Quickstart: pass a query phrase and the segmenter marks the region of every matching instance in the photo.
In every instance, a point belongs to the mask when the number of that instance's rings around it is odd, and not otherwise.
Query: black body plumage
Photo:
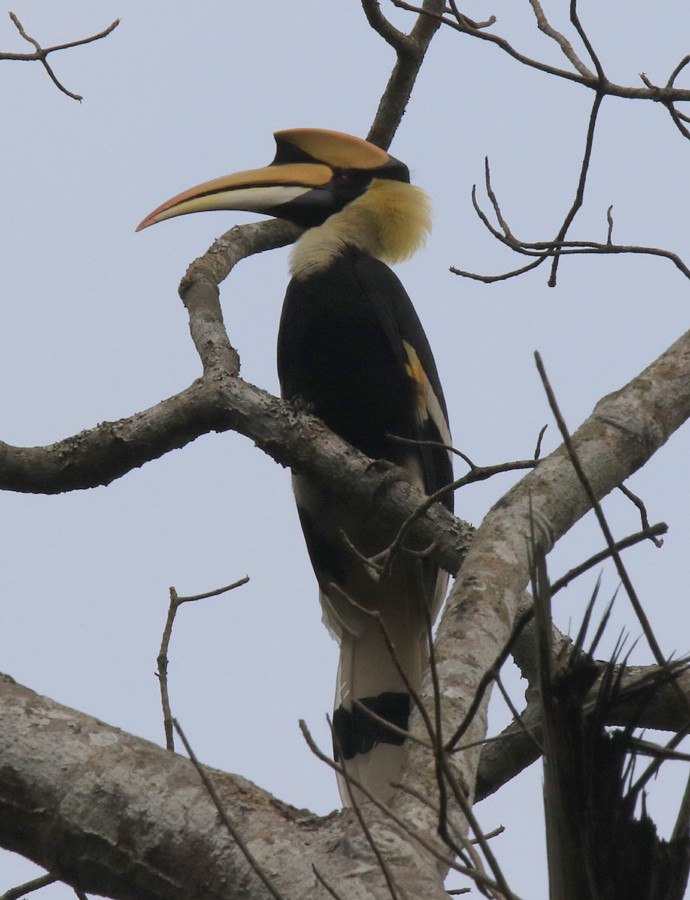
[[[282,311],[278,341],[278,373],[284,398],[304,401],[329,428],[372,459],[385,459],[402,466],[412,451],[419,459],[424,475],[424,490],[429,494],[452,481],[452,468],[447,450],[421,445],[415,447],[396,441],[395,437],[443,443],[444,439],[433,419],[420,420],[418,409],[418,386],[408,372],[409,361],[403,342],[413,347],[446,417],[446,405],[432,352],[414,307],[401,282],[386,264],[350,247],[326,268],[304,278],[294,278],[288,287]],[[442,500],[449,510],[453,510],[453,495],[450,491]]]
[[[329,428],[372,459],[384,459],[421,474],[421,487],[428,495],[452,481],[452,466],[447,449],[395,440],[446,442],[446,407],[434,359],[419,318],[400,280],[383,262],[349,246],[322,269],[303,278],[292,278],[284,302],[278,340],[278,370],[284,398],[304,402]],[[374,584],[347,541],[367,555],[381,551],[391,537],[363,511],[360,519],[320,489],[301,490],[295,483],[298,510],[312,564],[319,581],[326,622],[343,644],[349,626],[339,628],[338,621],[357,618],[347,610],[347,597],[379,613],[388,628],[394,615],[407,623],[395,637],[400,646],[424,642],[425,616],[422,609],[408,610],[409,597],[391,598],[389,586]],[[389,689],[373,696],[353,695],[336,707],[333,720],[335,756],[347,761],[368,753],[379,744],[403,745],[411,704],[408,692]],[[415,560],[400,559],[394,564],[393,579],[410,585],[417,605],[438,606],[437,567],[431,560]],[[426,408],[409,358],[412,347],[445,420],[441,428]],[[448,509],[454,508],[452,491],[442,498]],[[387,727],[380,719],[393,723],[394,728]]]

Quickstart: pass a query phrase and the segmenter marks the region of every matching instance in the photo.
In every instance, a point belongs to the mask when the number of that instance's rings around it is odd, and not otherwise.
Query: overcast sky
[[[50,58],[63,84],[85,97],[80,105],[57,91],[40,65],[3,62],[0,88],[2,135],[0,439],[18,445],[45,444],[149,406],[187,386],[200,372],[176,287],[189,262],[245,213],[217,213],[178,219],[136,235],[133,227],[154,207],[186,186],[271,161],[274,129],[314,125],[366,136],[393,61],[393,53],[368,27],[357,0],[243,3],[217,0],[176,8],[161,1],[16,0],[12,7],[28,32],[46,45],[90,35],[120,16],[122,23],[109,39]],[[4,495],[0,498],[0,669],[42,694],[159,743],[163,738],[155,665],[171,584],[182,594],[206,591],[248,574],[252,581],[236,593],[181,609],[170,651],[172,706],[203,762],[244,775],[288,802],[324,814],[339,804],[334,777],[310,755],[296,724],[303,717],[325,748],[338,651],[321,624],[317,593],[292,502],[289,474],[238,434],[210,435],[103,488],[56,497]],[[481,465],[531,456],[540,427],[551,420],[532,358],[540,350],[568,423],[575,429],[600,396],[624,385],[687,328],[690,285],[668,262],[642,257],[576,258],[562,261],[557,289],[546,287],[546,269],[489,287],[451,275],[448,266],[495,273],[520,264],[486,234],[471,209],[470,186],[482,180],[484,156],[491,160],[494,186],[515,233],[529,241],[553,237],[573,197],[592,97],[585,89],[524,68],[492,47],[447,30],[436,36],[392,150],[433,198],[436,225],[425,250],[397,269],[425,324],[445,387],[455,444]],[[607,207],[613,203],[616,241],[667,247],[690,261],[690,148],[660,106],[607,99],[603,106],[585,203],[571,236],[605,240]],[[662,550],[642,545],[626,559],[665,653],[690,650],[687,608],[688,558],[688,432],[683,429],[629,485],[647,501],[650,518],[671,526]],[[690,48],[690,8],[686,2],[636,3],[580,3],[582,18],[611,80],[638,86],[640,71],[661,84]],[[225,319],[247,380],[276,392],[275,339],[287,274],[284,249],[243,262],[222,288]],[[535,767],[476,810],[485,829],[507,826],[493,847],[515,892],[529,899],[546,897],[539,767]],[[564,66],[555,45],[537,31],[527,0],[493,0],[464,10],[480,19],[496,13],[498,30],[525,51]],[[548,563],[555,577],[603,544],[589,517],[553,553]],[[458,514],[476,524],[515,479],[506,476],[458,495]],[[596,578],[595,572],[558,597],[556,616],[560,628],[576,627]],[[0,893],[40,872],[18,857],[0,852]],[[678,784],[664,779],[652,795],[651,809],[667,824],[676,812]],[[637,512],[614,496],[605,504],[618,537],[639,529]],[[640,631],[620,596],[608,647],[624,626],[635,639]],[[7,16],[0,19],[0,50],[27,51]],[[65,900],[74,894],[58,885],[40,893],[41,900]],[[603,568],[603,599],[617,590],[615,573]],[[543,4],[563,28],[568,3]],[[559,443],[550,423],[543,450]],[[634,660],[652,660],[642,641]],[[409,29],[411,17],[397,12],[394,21]],[[514,679],[514,700],[521,706],[521,684]],[[498,706],[493,727],[506,720]]]

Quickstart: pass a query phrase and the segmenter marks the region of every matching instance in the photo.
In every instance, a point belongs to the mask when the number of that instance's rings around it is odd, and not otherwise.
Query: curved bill
[[[269,214],[274,210],[310,192],[326,186],[333,179],[333,170],[326,165],[315,163],[289,163],[271,165],[224,176],[195,186],[173,197],[154,210],[141,221],[135,230],[139,231],[151,225],[170,218],[195,212],[218,210],[239,210]]]

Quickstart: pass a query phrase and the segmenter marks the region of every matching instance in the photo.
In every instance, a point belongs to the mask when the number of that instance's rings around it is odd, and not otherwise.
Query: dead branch
[[[70,49],[100,40],[109,35],[119,25],[120,20],[116,19],[102,31],[89,37],[51,46],[44,49],[36,39],[28,35],[18,18],[12,11],[8,13],[20,36],[35,48],[34,52],[25,54],[6,52],[0,52],[0,60],[27,61],[38,61],[42,64],[50,78],[59,90],[71,98],[81,102],[84,97],[70,91],[60,82],[48,61],[48,56],[59,51]]]
[[[549,241],[530,242],[516,237],[503,215],[498,200],[491,184],[490,166],[487,159],[485,163],[485,182],[487,194],[492,206],[499,227],[495,227],[477,200],[476,185],[472,188],[472,201],[475,212],[482,223],[495,239],[513,251],[521,255],[533,258],[533,261],[524,266],[496,275],[487,275],[450,267],[451,273],[467,278],[487,283],[497,282],[518,276],[539,266],[547,260],[559,256],[593,254],[627,254],[656,256],[670,260],[685,277],[690,279],[690,269],[678,255],[665,249],[635,245],[614,244],[611,239],[613,223],[611,217],[611,206],[607,211],[608,228],[606,241],[556,239]],[[583,168],[579,184],[583,184],[582,175],[587,173]]]
[[[390,0],[396,7],[420,15],[425,15],[443,25],[468,36],[491,43],[512,58],[526,66],[553,76],[574,82],[595,91],[600,91],[606,95],[630,99],[658,102],[664,105],[690,100],[690,89],[681,89],[674,86],[675,78],[688,62],[687,56],[677,64],[665,86],[647,85],[643,88],[621,85],[593,73],[587,74],[577,71],[562,69],[531,57],[519,51],[505,38],[486,29],[495,24],[495,16],[483,23],[474,23],[464,15],[449,17],[401,0]],[[448,4],[451,11],[456,4]]]
[[[174,740],[174,721],[171,710],[168,686],[168,652],[174,623],[177,612],[181,605],[188,602],[193,602],[221,595],[248,583],[249,575],[229,585],[207,592],[192,596],[180,597],[174,587],[169,588],[170,599],[166,621],[163,632],[160,649],[157,658],[157,675],[159,679],[164,728],[167,750],[175,751]]]
[[[593,73],[579,57],[566,37],[549,23],[538,0],[529,0],[531,6],[534,12],[538,28],[546,35],[554,40],[559,46],[564,55],[567,59],[579,73],[585,77],[590,78],[594,77]]]
[[[560,256],[582,253],[633,253],[659,256],[671,260],[686,277],[690,277],[690,271],[677,254],[662,249],[637,246],[612,245],[609,234],[607,243],[566,241],[566,236],[582,204],[593,145],[596,124],[602,101],[607,96],[625,97],[629,99],[646,99],[661,103],[668,111],[673,122],[685,137],[690,138],[690,132],[684,123],[689,118],[677,110],[675,104],[690,99],[690,91],[675,88],[675,80],[690,61],[689,55],[676,64],[664,88],[654,85],[644,76],[645,89],[628,88],[612,83],[605,74],[603,66],[579,17],[575,0],[570,2],[570,18],[577,34],[584,45],[594,66],[594,72],[581,60],[566,37],[549,23],[538,0],[529,0],[539,29],[550,38],[556,41],[575,72],[550,66],[517,52],[508,41],[486,30],[487,22],[478,26],[459,13],[455,4],[439,12],[397,0],[391,0],[396,6],[428,17],[439,25],[444,24],[464,34],[492,42],[518,61],[549,74],[575,81],[593,90],[595,95],[590,114],[583,158],[574,198],[555,239],[537,244],[519,241],[510,232],[491,188],[487,161],[486,186],[500,229],[494,229],[477,203],[473,188],[473,202],[475,210],[484,224],[496,238],[516,252],[535,258],[531,263],[501,274],[488,276],[452,267],[451,273],[488,283],[521,275],[552,259],[548,285],[555,286]],[[452,19],[443,14],[450,11]]]

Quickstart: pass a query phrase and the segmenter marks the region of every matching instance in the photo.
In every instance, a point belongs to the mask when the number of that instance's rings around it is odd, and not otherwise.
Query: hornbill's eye
[[[371,175],[366,172],[343,169],[334,171],[332,182],[334,192],[336,196],[346,201],[350,201],[361,195],[365,190],[372,179]]]

